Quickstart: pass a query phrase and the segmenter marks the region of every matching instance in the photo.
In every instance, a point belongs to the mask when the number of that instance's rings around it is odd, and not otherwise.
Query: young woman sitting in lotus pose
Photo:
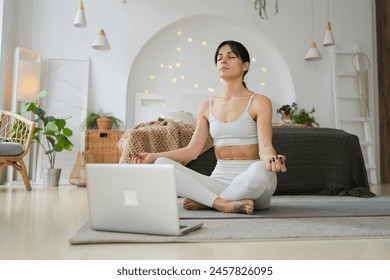
[[[275,191],[277,183],[276,172],[286,172],[285,155],[278,155],[272,145],[272,105],[268,98],[260,94],[256,94],[247,89],[244,81],[244,77],[250,67],[250,59],[248,51],[241,43],[233,41],[224,41],[218,47],[215,54],[215,62],[219,76],[223,83],[223,91],[218,95],[205,100],[200,107],[198,114],[196,127],[191,140],[187,147],[171,151],[159,153],[142,153],[135,155],[132,159],[132,163],[147,163],[170,164],[175,165],[178,196],[184,197],[183,208],[190,210],[196,210],[212,208],[222,212],[238,212],[252,214],[254,210],[267,209],[270,205],[271,197]],[[178,163],[197,159],[210,133],[214,141],[214,149],[217,160],[216,166],[210,177],[200,174]]]

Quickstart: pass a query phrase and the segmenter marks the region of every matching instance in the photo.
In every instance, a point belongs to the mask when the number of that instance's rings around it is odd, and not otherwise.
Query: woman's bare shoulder
[[[208,116],[209,106],[209,99],[206,99],[202,101],[198,109],[198,116],[208,117],[206,116]]]
[[[254,93],[254,97],[253,99],[254,103],[257,103],[258,105],[267,106],[271,105],[271,100],[266,96],[262,94],[258,93]]]
[[[201,102],[201,103],[199,107],[200,110],[203,110],[208,109],[209,105],[209,98],[205,99]]]

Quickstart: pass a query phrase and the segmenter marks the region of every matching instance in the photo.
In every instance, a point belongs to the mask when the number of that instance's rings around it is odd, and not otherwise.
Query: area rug
[[[253,216],[241,214],[226,214],[211,210],[189,211],[179,208],[180,219],[201,219],[204,227],[186,235],[177,237],[96,231],[91,228],[89,220],[86,221],[70,240],[70,244],[125,243],[153,243],[176,242],[206,242],[251,241],[289,239],[301,238],[306,239],[349,238],[390,238],[390,197],[361,198],[349,197],[323,197],[288,196],[284,197],[274,197],[270,209],[256,212]]]
[[[183,236],[165,236],[149,235],[96,231],[92,229],[88,220],[76,233],[70,240],[72,245],[89,244],[116,243],[134,243],[201,242],[215,242],[252,241],[294,239],[300,238],[307,239],[350,238],[390,238],[390,216],[384,216],[382,217],[347,217],[325,218],[293,218],[271,219],[267,218],[261,219],[236,219],[204,220],[202,228]]]

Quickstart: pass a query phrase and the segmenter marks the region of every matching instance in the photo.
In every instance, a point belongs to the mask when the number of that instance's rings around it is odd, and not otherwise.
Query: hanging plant
[[[259,16],[263,19],[268,19],[268,16],[266,10],[267,4],[267,0],[255,0],[254,3],[255,10],[258,10],[259,12]],[[278,0],[275,0],[275,14],[279,13],[278,12]]]

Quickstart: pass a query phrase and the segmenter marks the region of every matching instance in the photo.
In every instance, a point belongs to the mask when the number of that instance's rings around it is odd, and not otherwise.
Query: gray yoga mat
[[[188,211],[182,208],[182,199],[179,199],[179,216],[183,219],[197,219],[252,218],[292,218],[315,217],[328,217],[371,216],[385,216],[390,215],[390,196],[378,196],[370,198],[345,197],[325,196],[273,196],[270,208],[262,211],[255,211],[254,215],[250,215],[233,213],[222,213],[211,209],[207,210]]]

